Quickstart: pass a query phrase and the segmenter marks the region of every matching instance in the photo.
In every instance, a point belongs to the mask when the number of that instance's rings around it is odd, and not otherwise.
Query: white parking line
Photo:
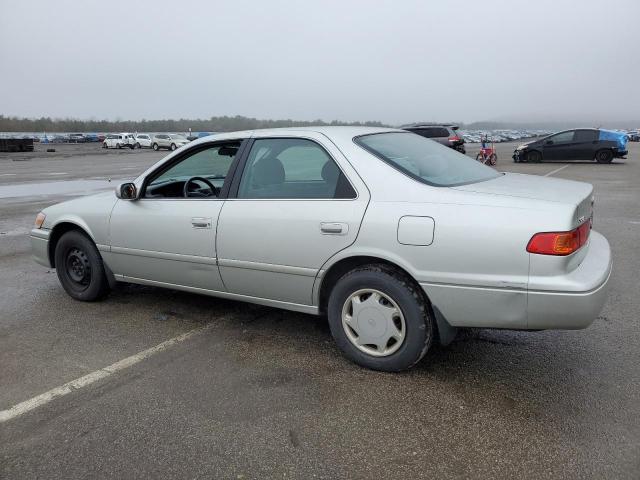
[[[544,175],[545,177],[550,176],[570,166],[568,163],[567,165],[565,165]]]
[[[68,173],[66,172],[53,172],[49,173],[47,173],[45,174],[53,176],[58,175],[68,175]]]
[[[165,341],[157,345],[126,358],[104,368],[95,371],[57,387],[30,399],[17,404],[6,410],[0,411],[0,423],[2,423],[24,414],[32,410],[48,403],[55,399],[66,395],[95,382],[134,365],[149,357],[185,340],[202,333],[212,328],[214,324],[210,323],[202,327],[197,328]]]
[[[15,176],[18,174],[14,173],[2,173],[4,174],[0,174],[0,176]]]

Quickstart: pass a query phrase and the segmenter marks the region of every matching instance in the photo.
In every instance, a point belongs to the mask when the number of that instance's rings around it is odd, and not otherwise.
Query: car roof
[[[363,135],[388,132],[405,132],[402,129],[382,127],[348,126],[310,126],[306,127],[291,127],[249,130],[229,132],[222,132],[204,137],[193,142],[203,143],[215,139],[233,139],[257,137],[258,136],[263,137],[271,135],[278,136],[289,134],[293,136],[304,136],[304,132],[311,132],[323,134],[329,138],[352,138]]]

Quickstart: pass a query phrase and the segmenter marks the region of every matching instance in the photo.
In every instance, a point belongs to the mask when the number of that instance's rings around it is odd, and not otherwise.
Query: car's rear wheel
[[[153,143],[152,147],[154,151],[158,151],[159,147],[157,143]]]
[[[430,308],[423,294],[410,278],[385,265],[380,264],[361,267],[347,273],[339,280],[330,294],[327,311],[332,335],[344,355],[359,365],[376,370],[395,372],[405,370],[416,364],[426,353],[432,342],[434,334],[434,323]]]
[[[103,149],[107,149],[108,147],[107,143],[105,141],[102,146]]]
[[[176,146],[173,142],[170,147],[171,151],[177,150],[176,149],[177,147]]]
[[[596,154],[595,158],[598,163],[611,163],[613,159],[613,154],[611,150],[599,150]]]
[[[527,162],[537,163],[541,162],[542,158],[542,156],[540,152],[534,150],[527,153],[526,158]]]
[[[119,142],[117,145],[117,149],[121,149],[122,147],[122,146]]]
[[[109,292],[109,285],[102,259],[94,243],[84,234],[76,230],[72,230],[62,235],[55,248],[55,264],[58,277],[64,289],[72,298],[83,301],[94,301],[104,297]]]
[[[134,146],[134,148],[141,149],[141,146],[139,142],[136,142]]]

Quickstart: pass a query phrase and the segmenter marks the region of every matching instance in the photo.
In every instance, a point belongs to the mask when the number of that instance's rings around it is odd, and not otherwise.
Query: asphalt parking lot
[[[27,234],[38,211],[46,206],[93,190],[112,188],[108,180],[131,179],[167,152],[101,150],[98,144],[56,146],[56,153],[8,154],[0,154],[0,338],[0,411],[190,331],[197,333],[127,368],[0,424],[0,478],[160,477],[165,478],[488,478],[640,478],[640,247],[640,143],[630,143],[630,157],[607,165],[584,163],[514,164],[510,157],[515,144],[498,144],[498,169],[594,183],[596,195],[594,228],[608,237],[615,258],[608,301],[596,322],[584,331],[521,332],[482,330],[461,332],[448,348],[434,348],[416,368],[404,374],[386,374],[365,370],[346,361],[335,347],[324,319],[275,309],[142,286],[120,285],[105,302],[76,303],[62,291],[55,273],[32,262]],[[469,154],[475,156],[478,146],[469,146]]]

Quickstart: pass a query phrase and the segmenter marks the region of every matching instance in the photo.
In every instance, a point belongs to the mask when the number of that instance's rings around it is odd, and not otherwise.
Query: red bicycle
[[[497,162],[497,156],[495,150],[493,139],[492,139],[489,147],[489,139],[488,135],[483,136],[485,137],[481,137],[481,147],[480,152],[476,155],[476,160],[483,163],[487,165],[495,166]]]

